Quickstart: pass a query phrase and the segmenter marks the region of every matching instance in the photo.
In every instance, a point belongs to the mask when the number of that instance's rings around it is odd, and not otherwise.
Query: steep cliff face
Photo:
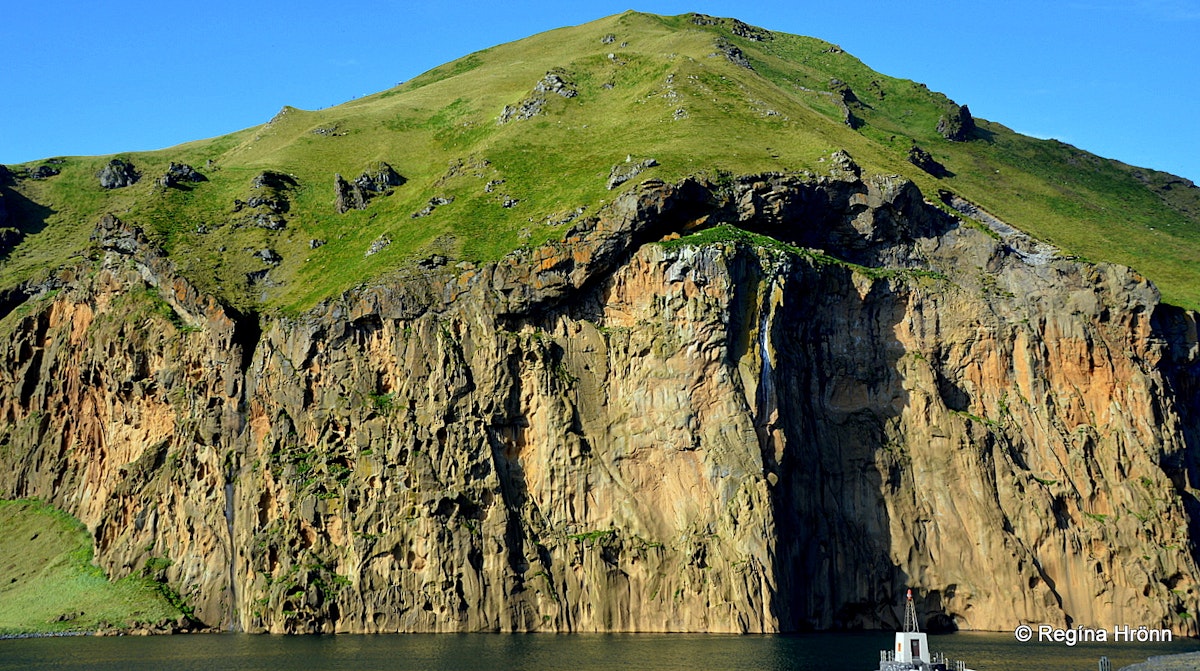
[[[803,628],[896,626],[903,587],[913,586],[929,625],[998,630],[1023,622],[1155,625],[1195,634],[1198,601],[1188,469],[1195,411],[1179,395],[1190,388],[1195,322],[1158,306],[1155,289],[1127,268],[1074,262],[978,211],[971,226],[924,201],[914,185],[897,178],[860,179],[848,164],[837,178],[762,175],[719,188],[706,182],[646,183],[552,243],[483,267],[426,263],[298,317],[241,316],[196,293],[137,233],[108,217],[98,228],[94,258],[59,274],[57,293],[26,287],[26,301],[4,320],[12,342],[0,354],[0,409],[6,421],[0,441],[0,495],[42,497],[78,515],[95,534],[98,561],[115,577],[140,570],[154,557],[172,561],[162,574],[208,624],[274,633],[495,630],[768,632]]]

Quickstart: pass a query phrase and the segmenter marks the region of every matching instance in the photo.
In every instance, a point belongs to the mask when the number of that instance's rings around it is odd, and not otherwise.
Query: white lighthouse
[[[919,631],[915,606],[912,596],[912,589],[907,589],[906,604],[903,631],[895,633],[895,661],[918,664],[923,663],[929,664],[931,661],[926,634]]]
[[[948,660],[942,653],[934,654],[929,649],[927,635],[919,631],[915,606],[912,595],[912,589],[907,589],[903,630],[895,634],[895,644],[892,649],[880,651],[880,662],[879,671],[970,671],[964,662]]]

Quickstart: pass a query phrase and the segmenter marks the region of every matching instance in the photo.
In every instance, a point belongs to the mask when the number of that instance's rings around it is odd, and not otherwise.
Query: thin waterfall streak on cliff
[[[229,631],[240,631],[238,616],[236,581],[236,556],[234,538],[234,483],[229,479],[225,485],[225,516],[227,524],[229,560],[228,590],[230,606],[230,618]]]
[[[758,405],[759,411],[759,423],[764,425],[770,421],[770,416],[774,410],[775,400],[773,373],[773,365],[770,354],[769,339],[770,320],[772,312],[769,293],[762,306],[758,338],[760,351],[761,365]]]

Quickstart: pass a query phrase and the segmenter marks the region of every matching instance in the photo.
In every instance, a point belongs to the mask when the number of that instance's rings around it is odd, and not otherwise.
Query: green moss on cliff
[[[54,508],[34,500],[0,500],[0,633],[91,631],[101,628],[125,628],[142,623],[157,623],[178,618],[182,613],[164,600],[154,585],[145,579],[131,577],[114,582],[109,581],[101,569],[92,564],[92,544],[88,532],[78,520]]]

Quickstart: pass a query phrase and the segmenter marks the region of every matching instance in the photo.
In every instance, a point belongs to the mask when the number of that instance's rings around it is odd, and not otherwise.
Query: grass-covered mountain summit
[[[473,53],[381,93],[315,112],[286,107],[264,125],[159,151],[108,156],[55,158],[0,170],[0,286],[11,287],[69,262],[86,249],[96,222],[107,212],[146,230],[193,283],[236,307],[298,311],[412,261],[438,255],[452,262],[495,260],[509,251],[559,237],[574,219],[593,215],[619,191],[651,178],[672,181],[696,174],[718,184],[732,174],[788,171],[826,173],[832,153],[844,149],[868,173],[901,174],[916,182],[930,201],[943,191],[959,195],[1023,230],[1086,259],[1130,264],[1156,282],[1168,302],[1200,309],[1200,190],[1184,179],[1098,157],[1057,141],[1033,139],[981,118],[921,84],[880,74],[830,43],[695,14],[667,17],[629,12]]]

